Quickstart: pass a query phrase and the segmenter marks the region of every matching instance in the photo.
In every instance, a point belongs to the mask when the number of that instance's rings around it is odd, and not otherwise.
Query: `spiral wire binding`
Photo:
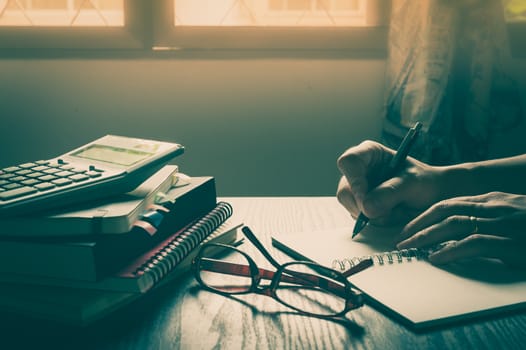
[[[365,256],[339,259],[334,259],[331,266],[335,269],[339,269],[343,271],[347,270],[355,266],[363,260],[372,259],[374,264],[382,265],[389,264],[408,262],[412,261],[414,259],[419,260],[426,259],[431,252],[431,250],[426,250],[414,248],[408,248],[410,249],[405,249],[383,252]]]
[[[138,268],[134,273],[136,275],[142,275],[147,273],[152,275],[154,285],[170,272],[194,249],[209,235],[231,216],[233,211],[232,207],[229,203],[223,202],[219,202],[215,208],[207,214],[198,220],[190,227],[167,244],[158,250],[158,252]]]

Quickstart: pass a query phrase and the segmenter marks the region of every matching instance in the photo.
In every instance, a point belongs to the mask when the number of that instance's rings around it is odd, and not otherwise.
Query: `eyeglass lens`
[[[249,260],[235,249],[231,248],[223,248],[225,249],[220,260],[215,260],[215,250],[210,246],[204,246],[201,255],[202,257],[199,268],[199,273],[201,280],[207,287],[220,292],[233,294],[240,293],[245,293],[251,290],[252,283],[252,275],[249,268]],[[222,262],[230,263],[246,267],[233,270],[231,266],[227,268],[213,268],[220,267]],[[218,271],[225,271],[223,272],[216,272]]]
[[[321,287],[314,281],[319,280],[326,282],[328,281],[335,286],[339,286],[343,290],[345,286],[341,282],[333,280],[325,274],[319,268],[315,270],[309,265],[301,263],[295,263],[286,266],[285,270],[280,276],[278,284],[275,293],[278,300],[292,308],[316,315],[328,316],[340,313],[346,308],[346,299],[342,296],[335,293],[326,288]],[[290,281],[289,276],[297,277],[300,283]],[[301,278],[303,274],[308,274],[313,277],[306,280]]]

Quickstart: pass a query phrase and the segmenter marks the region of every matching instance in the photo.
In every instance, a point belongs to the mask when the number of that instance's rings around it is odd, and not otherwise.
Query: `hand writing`
[[[337,197],[340,202],[351,214],[355,219],[361,210],[370,218],[372,224],[381,225],[396,223],[405,223],[429,206],[439,200],[444,192],[444,186],[440,176],[442,172],[441,168],[429,166],[410,157],[407,158],[405,164],[394,177],[382,182],[395,151],[373,141],[366,141],[357,146],[350,148],[339,157],[337,164],[343,175],[340,180],[337,192]]]

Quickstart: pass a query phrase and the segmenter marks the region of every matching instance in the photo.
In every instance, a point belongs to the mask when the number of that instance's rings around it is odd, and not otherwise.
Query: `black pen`
[[[386,177],[384,181],[394,176],[399,169],[403,164],[422,126],[421,122],[416,122],[414,126],[408,130],[408,131],[401,143],[393,158],[392,158],[390,162],[386,173]],[[352,239],[368,224],[369,218],[362,213],[364,212],[360,212],[355,224],[352,235]]]

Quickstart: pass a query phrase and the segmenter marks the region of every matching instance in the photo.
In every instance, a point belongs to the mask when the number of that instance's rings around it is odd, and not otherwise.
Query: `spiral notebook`
[[[412,327],[419,329],[488,315],[501,312],[526,308],[526,272],[511,269],[496,261],[487,259],[477,259],[440,267],[430,264],[426,258],[429,252],[422,250],[393,250],[392,235],[386,232],[376,234],[368,232],[351,241],[352,227],[331,230],[273,235],[272,240],[273,245],[297,260],[310,260],[326,266],[345,270],[364,258],[372,257],[374,262],[373,266],[349,278],[350,282],[366,294],[369,304],[393,315]]]
[[[83,326],[101,318],[141,297],[141,293],[120,292],[90,289],[61,287],[46,285],[32,285],[30,289],[27,285],[7,283],[1,283],[0,288],[0,308],[5,316],[6,311],[20,315],[25,315],[35,319],[52,320],[71,325]],[[228,220],[205,239],[201,244],[212,243],[218,243],[236,245],[242,242],[237,239],[237,228],[242,225],[235,224]],[[164,276],[156,286],[161,286],[172,281],[188,271],[194,257],[198,253],[196,248],[186,257],[168,274]]]
[[[171,235],[144,254],[133,260],[117,274],[94,282],[77,280],[40,277],[5,273],[0,275],[0,282],[66,287],[138,293],[144,293],[160,282],[168,274],[175,269],[181,269],[180,263],[188,256],[194,253],[196,248],[211,234],[220,235],[231,231],[235,236],[235,230],[240,226],[225,222],[232,214],[232,208],[230,204],[225,202],[219,202],[216,207],[207,214]]]

